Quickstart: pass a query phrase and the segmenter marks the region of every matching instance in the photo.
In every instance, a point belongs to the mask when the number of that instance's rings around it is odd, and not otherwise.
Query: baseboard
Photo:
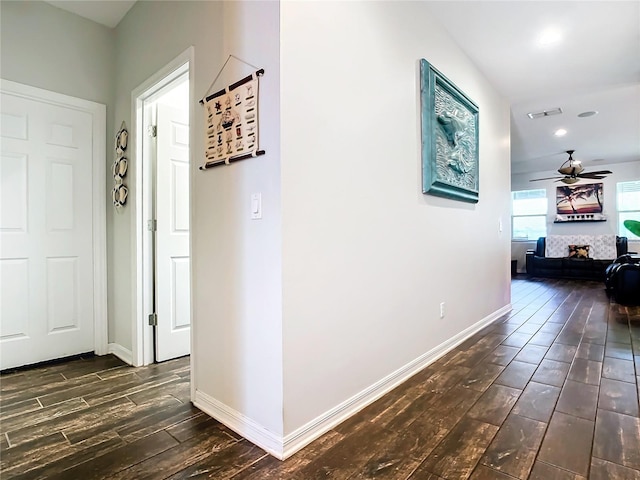
[[[512,310],[512,304],[508,304],[429,351],[337,406],[289,434],[285,436],[282,459],[286,459],[345,420],[375,401],[438,359],[495,320]]]
[[[378,399],[438,359],[495,320],[512,310],[512,306],[508,304],[429,351],[337,406],[314,419],[283,438],[268,430],[258,423],[206,394],[196,389],[194,405],[229,428],[280,460],[286,459],[342,422]]]
[[[217,420],[246,439],[280,460],[284,460],[283,451],[283,443],[282,436],[275,434],[253,420],[230,407],[209,396],[196,388],[194,405],[201,410]]]
[[[108,346],[108,350],[107,350],[109,354],[113,354],[122,360],[129,365],[133,365],[133,356],[131,350],[126,349],[119,344],[115,343],[109,343]]]

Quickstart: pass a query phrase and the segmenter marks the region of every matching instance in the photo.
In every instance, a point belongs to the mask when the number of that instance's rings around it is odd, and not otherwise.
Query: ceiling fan
[[[612,173],[610,170],[605,170],[583,173],[584,169],[580,161],[572,159],[572,155],[576,150],[567,150],[566,153],[570,156],[561,166],[557,171],[565,177],[551,177],[535,179],[529,181],[554,180],[568,184],[573,184],[577,182],[581,179],[603,179],[607,175]]]

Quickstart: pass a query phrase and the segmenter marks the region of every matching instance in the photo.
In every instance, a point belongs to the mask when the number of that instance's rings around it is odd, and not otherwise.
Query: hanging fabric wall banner
[[[249,76],[204,99],[206,134],[205,142],[206,148],[205,154],[206,160],[205,168],[218,163],[229,163],[233,158],[258,156],[258,103],[259,71]]]

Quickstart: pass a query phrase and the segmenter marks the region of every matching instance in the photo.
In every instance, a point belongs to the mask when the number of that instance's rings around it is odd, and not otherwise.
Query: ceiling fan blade
[[[608,170],[602,170],[600,171],[587,172],[586,174],[605,175],[611,174],[614,173]],[[581,174],[584,175],[584,174],[585,173]]]
[[[580,174],[576,176],[580,178],[591,179],[603,179],[607,177],[600,175],[589,173],[585,174]]]
[[[531,179],[530,182],[536,181],[549,180],[561,179],[565,177],[546,177],[548,178]]]

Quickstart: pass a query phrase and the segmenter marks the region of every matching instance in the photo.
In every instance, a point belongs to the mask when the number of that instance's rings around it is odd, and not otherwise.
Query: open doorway
[[[191,97],[189,70],[192,54],[190,49],[134,91],[136,151],[139,161],[136,167],[136,200],[137,316],[134,328],[134,364],[139,366],[171,359],[191,354],[190,225],[190,132],[189,128]]]

